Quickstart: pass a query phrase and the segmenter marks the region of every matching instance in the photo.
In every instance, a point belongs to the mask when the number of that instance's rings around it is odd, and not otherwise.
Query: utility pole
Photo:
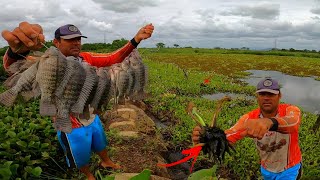
[[[275,39],[274,44],[274,48],[276,51],[277,47],[277,39]]]

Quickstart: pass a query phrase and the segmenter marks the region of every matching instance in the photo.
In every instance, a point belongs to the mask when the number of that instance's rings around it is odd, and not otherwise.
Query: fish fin
[[[38,83],[34,83],[33,85],[33,89],[32,90],[34,94],[34,98],[36,98],[40,96],[41,94],[41,90]]]
[[[56,107],[53,103],[44,101],[40,101],[40,115],[47,116],[52,116],[56,115],[57,111]]]
[[[27,101],[28,101],[34,97],[35,97],[34,91],[32,89],[31,91],[27,91],[21,92],[21,96],[22,95],[24,100]]]
[[[15,92],[11,89],[8,90],[0,94],[0,103],[4,105],[9,107],[13,105],[17,97],[17,95],[18,94],[14,93]]]
[[[57,97],[61,97],[65,89],[67,84],[68,84],[70,78],[74,71],[72,67],[72,63],[70,66],[69,64],[71,63],[69,63],[66,69],[63,80],[57,87],[55,93],[55,94]]]
[[[57,117],[54,123],[53,124],[53,125],[55,129],[55,130],[60,131],[67,133],[71,133],[72,129],[72,125],[70,120],[68,116],[66,117]]]
[[[16,73],[12,75],[3,82],[3,85],[7,88],[11,88],[16,85],[21,76],[21,73]]]

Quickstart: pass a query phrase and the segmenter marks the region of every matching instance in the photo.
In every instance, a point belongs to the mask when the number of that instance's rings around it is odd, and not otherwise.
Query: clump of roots
[[[220,163],[224,160],[225,152],[229,153],[230,155],[230,147],[233,151],[234,149],[229,143],[223,130],[217,127],[216,125],[216,121],[218,114],[221,110],[223,103],[231,100],[231,98],[229,97],[223,97],[218,103],[218,105],[214,113],[212,121],[210,125],[206,125],[200,115],[196,112],[196,108],[192,102],[189,103],[187,109],[188,114],[192,117],[192,118],[201,128],[203,132],[202,133],[200,137],[200,143],[204,146],[202,147],[204,154],[208,154],[209,158],[214,161],[217,159]]]
[[[204,146],[202,147],[204,154],[208,154],[209,158],[214,161],[217,159],[220,163],[224,160],[225,152],[229,153],[230,155],[230,148],[233,149],[233,147],[229,144],[225,134],[224,131],[217,127],[209,127],[205,126],[204,128],[204,132],[202,134],[200,138],[200,143],[204,143]]]

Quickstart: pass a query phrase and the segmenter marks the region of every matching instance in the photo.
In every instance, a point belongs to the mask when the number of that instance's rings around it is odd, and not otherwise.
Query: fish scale
[[[110,73],[111,69],[110,71],[111,68],[107,67],[108,68],[104,68],[104,72],[106,73],[107,77],[107,81],[105,89],[103,93],[100,101],[98,105],[98,109],[101,109],[102,106],[107,106],[110,100],[110,96],[112,91],[112,82]]]
[[[39,85],[41,92],[40,109],[40,113],[41,115],[45,115],[52,116],[56,114],[56,108],[54,104],[53,98],[53,94],[56,87],[56,82],[57,78],[56,77],[58,65],[58,60],[60,51],[59,51],[54,47],[50,47],[40,59],[39,65],[36,77],[36,81],[40,84]]]
[[[30,68],[23,72],[17,82],[13,87],[6,91],[0,94],[0,103],[1,103],[6,106],[12,106],[14,103],[19,93],[20,93],[24,90],[28,91],[32,89],[32,85],[36,77],[38,66],[39,63],[34,63]]]
[[[113,92],[114,96],[115,104],[119,104],[119,100],[120,100],[120,104],[124,104],[124,94],[126,93],[128,86],[129,82],[129,78],[126,72],[121,68],[121,64],[119,63],[117,64],[115,64],[111,67],[114,73],[115,88],[115,92]]]
[[[122,69],[127,73],[129,78],[129,82],[127,91],[125,95],[128,97],[131,97],[133,95],[135,83],[136,79],[135,81],[135,74],[133,70],[131,68],[129,63],[129,59],[127,57],[121,64]]]
[[[98,106],[101,99],[103,95],[104,91],[106,91],[107,83],[110,83],[110,80],[107,78],[110,78],[104,68],[98,68],[97,71],[98,80],[98,84],[92,102],[90,103],[91,107],[93,107],[96,111],[98,108]]]
[[[136,100],[140,100],[144,98],[144,89],[146,85],[146,78],[147,70],[145,66],[140,59],[134,58],[138,56],[133,56],[129,58],[130,63],[130,67],[131,67],[135,74],[135,80],[134,93],[132,97],[132,98]]]

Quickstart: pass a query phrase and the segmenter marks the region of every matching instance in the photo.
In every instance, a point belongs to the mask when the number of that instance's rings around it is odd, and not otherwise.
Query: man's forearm
[[[297,132],[301,122],[301,113],[298,107],[294,106],[289,106],[286,111],[286,116],[278,118],[276,118],[279,124],[278,125],[278,132],[286,133]]]
[[[91,65],[94,66],[101,67],[110,66],[113,64],[122,62],[132,51],[132,50],[136,48],[139,43],[138,43],[133,39],[125,45],[119,49],[111,53],[106,54],[98,53],[85,52],[81,52],[80,55],[83,59]]]

